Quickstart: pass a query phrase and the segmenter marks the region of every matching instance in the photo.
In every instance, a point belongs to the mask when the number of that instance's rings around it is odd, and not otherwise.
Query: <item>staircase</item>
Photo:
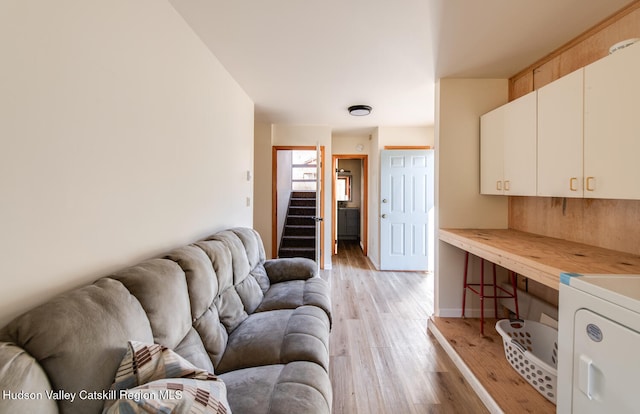
[[[313,218],[316,214],[316,195],[315,191],[293,191],[290,199],[282,237],[278,255],[280,258],[291,257],[306,257],[315,260],[315,222]]]

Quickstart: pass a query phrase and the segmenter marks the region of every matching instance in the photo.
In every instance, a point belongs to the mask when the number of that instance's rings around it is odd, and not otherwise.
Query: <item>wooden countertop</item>
[[[565,272],[611,274],[640,274],[640,256],[631,254],[544,236],[507,229],[439,229],[439,239],[450,244],[552,288],[558,290],[560,273]]]

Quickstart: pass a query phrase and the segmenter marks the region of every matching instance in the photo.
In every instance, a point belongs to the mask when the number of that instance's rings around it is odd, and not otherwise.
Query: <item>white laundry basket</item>
[[[556,329],[534,321],[526,320],[514,320],[504,319],[497,322],[496,329],[503,339],[505,355],[510,364],[521,376],[547,399],[555,404],[557,391],[557,376],[558,334]]]

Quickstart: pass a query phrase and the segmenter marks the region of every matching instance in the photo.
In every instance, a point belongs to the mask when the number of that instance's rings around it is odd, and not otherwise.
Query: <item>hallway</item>
[[[331,283],[333,314],[333,327],[330,342],[330,373],[333,386],[333,413],[338,414],[375,413],[486,413],[484,406],[464,380],[442,348],[426,330],[427,320],[433,309],[433,274],[413,272],[377,272],[356,243],[341,243],[338,255],[333,257],[333,270],[323,270],[322,276]]]

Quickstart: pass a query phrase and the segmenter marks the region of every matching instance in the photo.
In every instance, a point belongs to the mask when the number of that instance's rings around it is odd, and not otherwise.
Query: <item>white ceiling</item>
[[[470,77],[507,78],[578,35],[631,2],[626,0],[323,0],[169,0],[256,104],[256,121],[274,123],[328,125],[337,133],[359,133],[376,126],[409,126],[432,125],[434,120],[434,83],[438,77]],[[347,114],[347,106],[366,103],[374,108],[368,117],[353,117]]]

